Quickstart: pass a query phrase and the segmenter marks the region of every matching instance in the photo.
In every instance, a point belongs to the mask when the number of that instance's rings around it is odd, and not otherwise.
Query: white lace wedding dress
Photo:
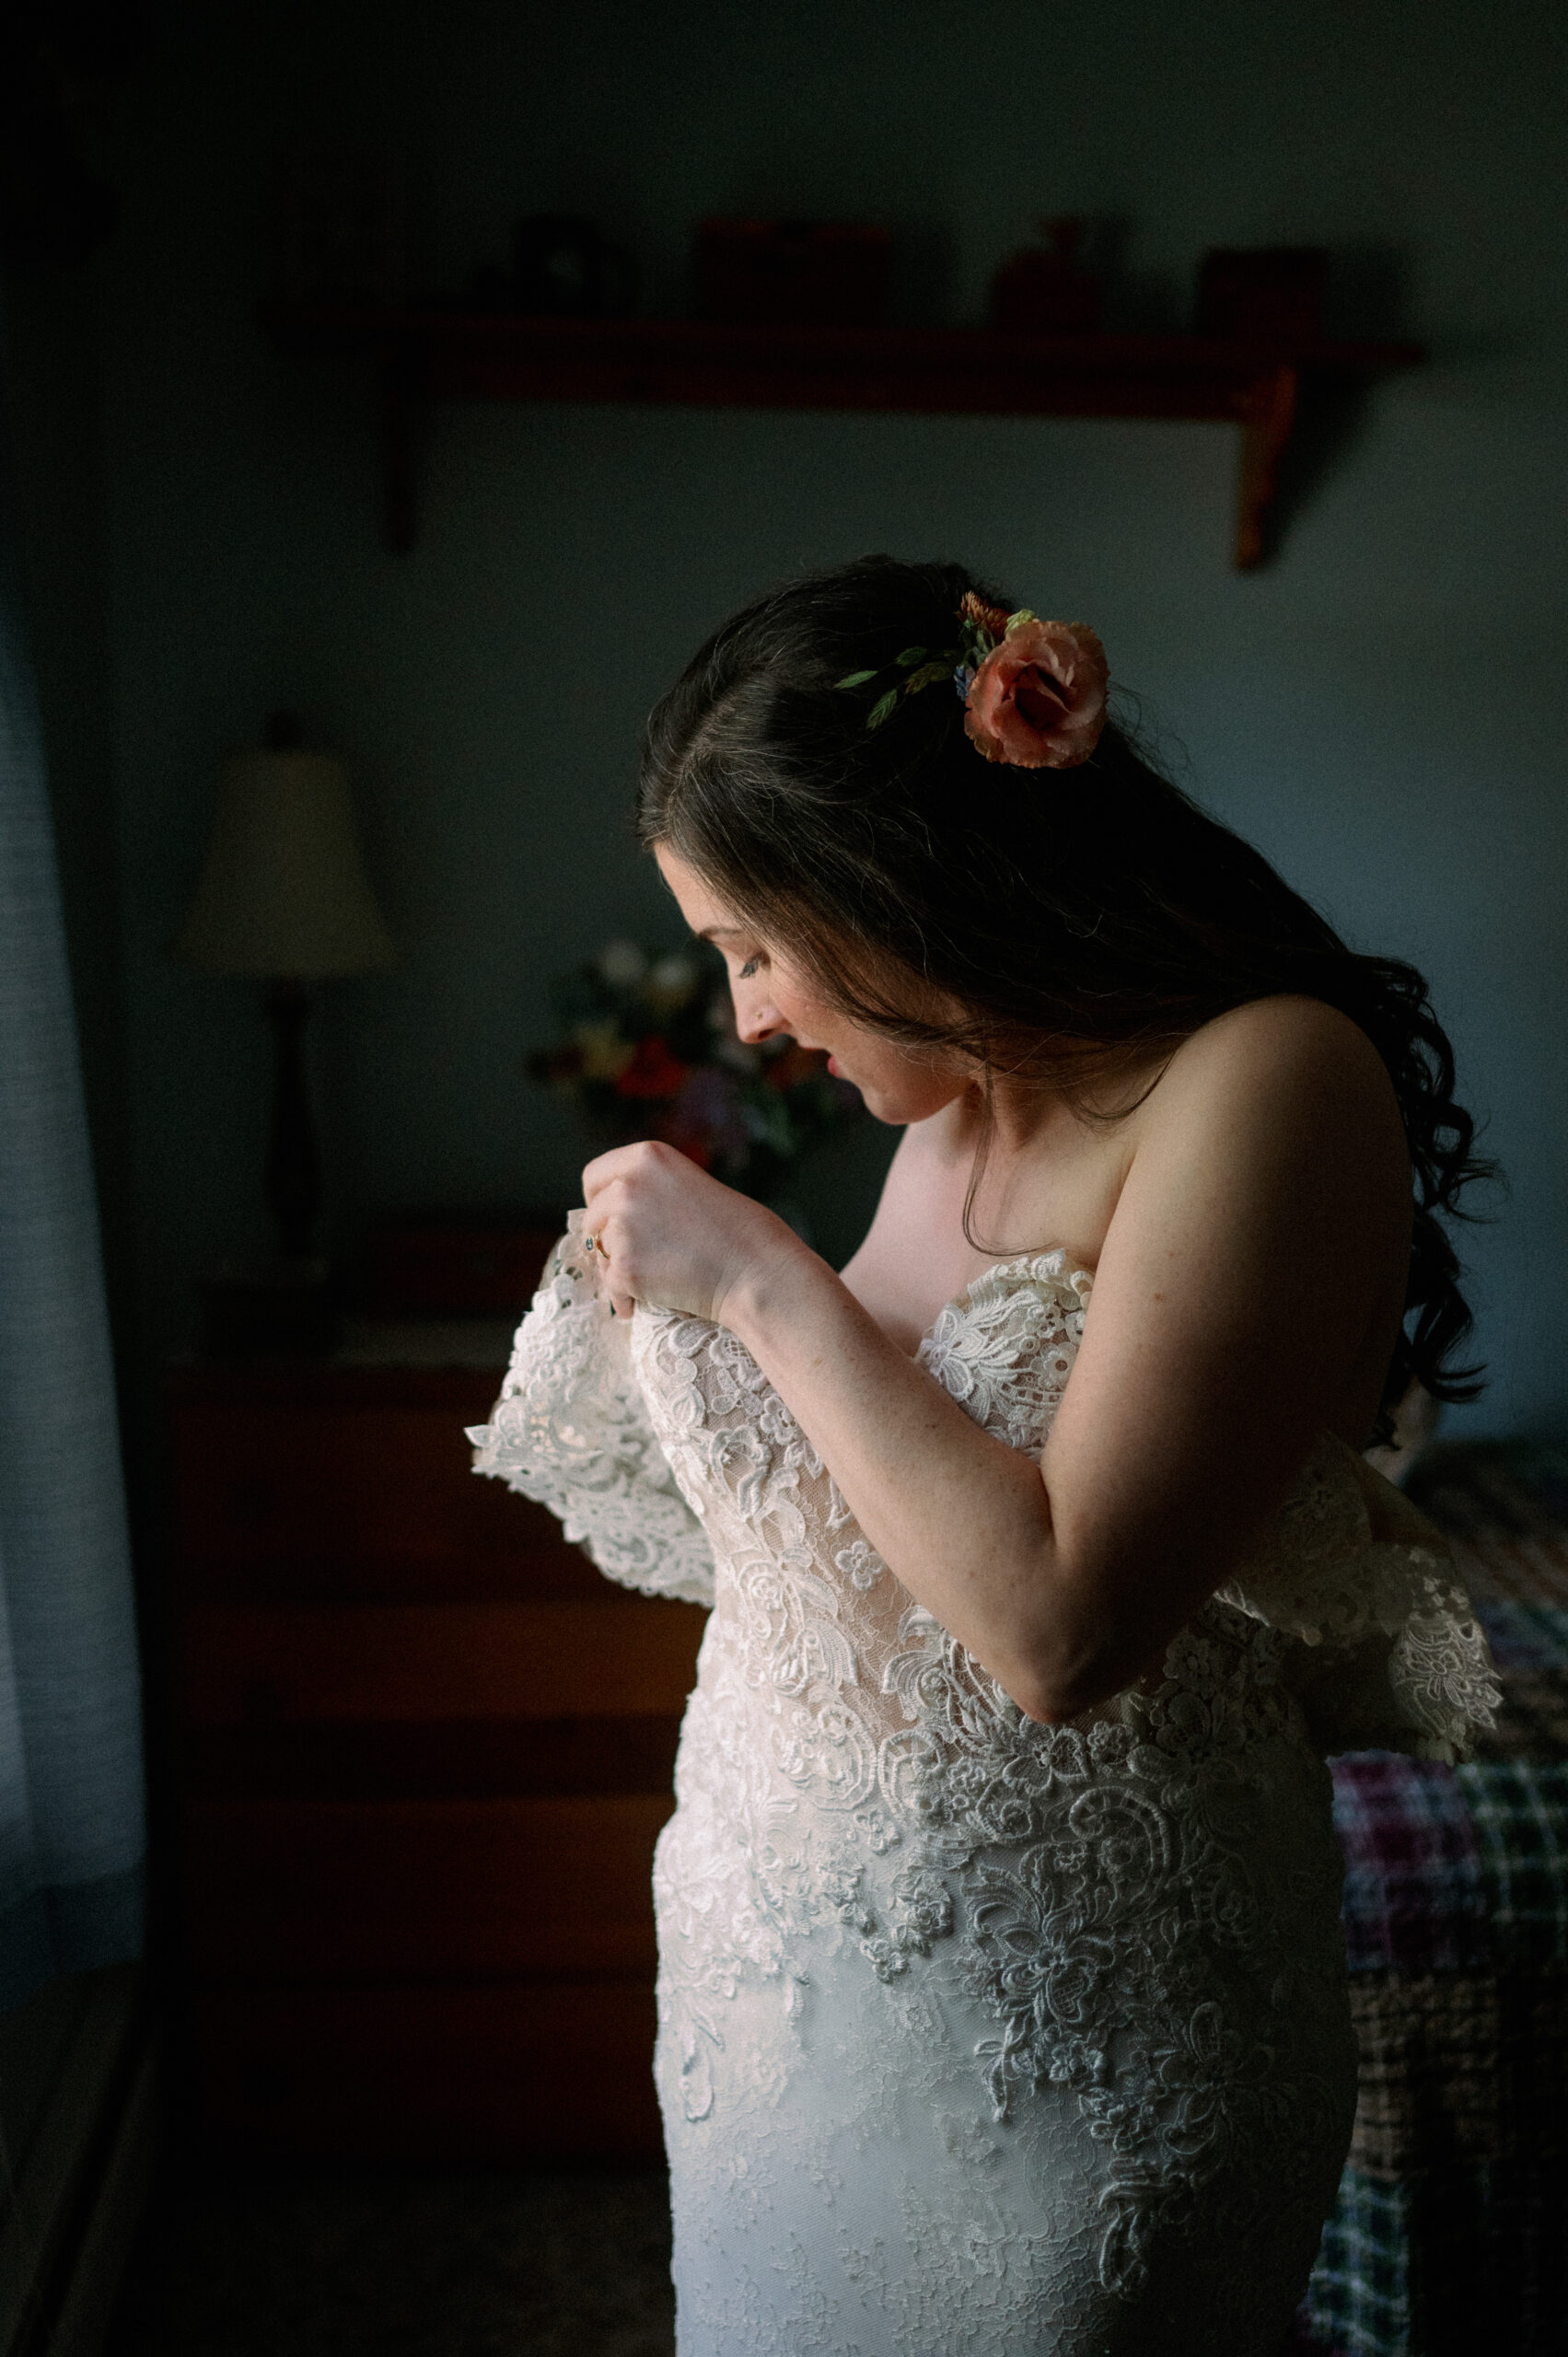
[[[1494,1701],[1485,1647],[1437,1541],[1343,1444],[1326,1440],[1300,1479],[1268,1548],[1172,1641],[1161,1673],[1066,1726],[1029,1722],[873,1552],[796,1422],[735,1337],[707,1322],[657,1310],[612,1320],[575,1213],[528,1314],[475,1464],[552,1507],[606,1573],[643,1591],[713,1604],[654,1877],[661,1962],[656,2067],[672,2177],[679,2357],[1274,2357],[1305,2282],[1349,2141],[1355,2085],[1325,1749],[1380,1742],[1442,1756],[1460,1747]],[[987,1431],[1038,1456],[1074,1364],[1092,1284],[1057,1252],[999,1262],[941,1312],[920,1351],[929,1373]]]

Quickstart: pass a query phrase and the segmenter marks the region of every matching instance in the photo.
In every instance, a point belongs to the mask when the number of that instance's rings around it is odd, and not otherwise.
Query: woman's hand
[[[726,1305],[738,1299],[741,1288],[807,1249],[777,1215],[706,1174],[674,1146],[649,1141],[613,1150],[592,1160],[583,1171],[587,1229],[608,1253],[608,1283],[616,1314],[629,1315],[635,1302],[677,1311],[726,1325]]]

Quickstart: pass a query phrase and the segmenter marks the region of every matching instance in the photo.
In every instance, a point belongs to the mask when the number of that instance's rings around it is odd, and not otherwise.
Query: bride
[[[1412,1380],[1440,1399],[1469,1396],[1446,1362],[1469,1324],[1439,1214],[1475,1171],[1446,1041],[1410,967],[1351,952],[1260,858],[1150,768],[1106,713],[1106,665],[1095,633],[1008,608],[958,567],[872,559],[786,585],[721,628],[656,710],[646,736],[640,829],[690,926],[726,956],[740,1037],[819,1046],[901,1138],[866,1240],[837,1274],[772,1213],[656,1143],[599,1155],[530,1313],[476,1463],[552,1506],[612,1578],[713,1604],[655,1874],[661,1963],[657,2072],[671,2168],[679,2357],[1273,2357],[1287,2333],[1346,2154],[1356,2091],[1325,1750],[1377,1744],[1453,1758],[1494,1702],[1486,1654],[1437,1536],[1363,1457]]]

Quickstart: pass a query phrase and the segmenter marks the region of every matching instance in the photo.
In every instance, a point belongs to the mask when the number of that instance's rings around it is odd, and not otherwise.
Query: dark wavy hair
[[[768,938],[781,940],[829,1004],[910,1045],[958,1051],[982,1068],[1066,1091],[1080,1108],[1127,1080],[1119,1119],[1147,1092],[1131,1083],[1220,1013],[1267,995],[1302,993],[1342,1010],[1374,1041],[1402,1111],[1413,1174],[1414,1214],[1405,1317],[1384,1388],[1379,1436],[1413,1378],[1441,1401],[1474,1398],[1481,1369],[1450,1364],[1472,1324],[1442,1214],[1460,1214],[1461,1190],[1493,1167],[1473,1155],[1474,1122],[1455,1100],[1453,1052],[1418,971],[1400,960],[1355,954],[1261,856],[1158,772],[1125,727],[1109,720],[1087,764],[1062,772],[986,764],[965,735],[961,701],[939,683],[902,698],[883,726],[865,726],[877,687],[840,689],[845,675],[894,666],[903,649],[950,647],[966,591],[1010,611],[1013,601],[958,565],[871,557],[788,582],[744,609],[713,635],[651,714],[645,734],[637,826],[645,847],[664,843]],[[958,1007],[958,1019],[922,1019],[911,1007]],[[966,1236],[983,1159],[983,1137],[964,1219]]]

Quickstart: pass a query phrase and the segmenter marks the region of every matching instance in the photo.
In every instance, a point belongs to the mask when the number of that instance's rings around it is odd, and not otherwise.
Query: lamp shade
[[[345,773],[338,761],[319,753],[290,749],[245,753],[230,760],[222,770],[208,853],[190,913],[173,948],[178,959],[214,974],[301,981],[351,976],[383,969],[395,960],[394,946],[365,871]]]

